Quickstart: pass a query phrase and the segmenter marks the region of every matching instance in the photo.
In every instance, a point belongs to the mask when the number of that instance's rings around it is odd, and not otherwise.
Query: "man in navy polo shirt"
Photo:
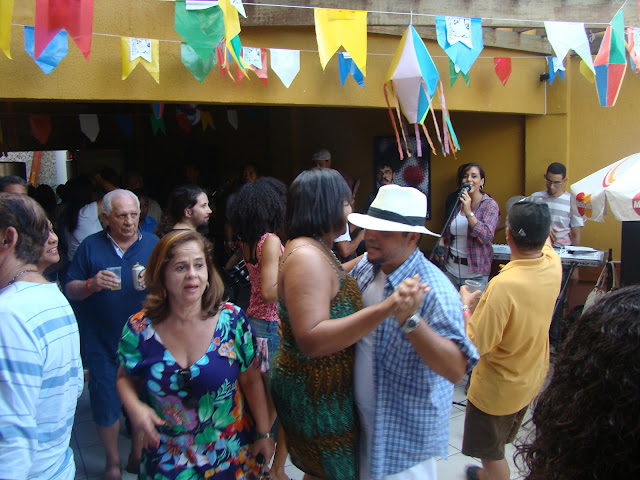
[[[128,190],[117,189],[106,194],[102,201],[103,215],[107,228],[84,239],[78,248],[68,272],[69,282],[66,287],[67,296],[75,301],[76,315],[82,327],[81,332],[85,365],[90,369],[89,389],[92,412],[100,438],[106,453],[105,479],[120,478],[120,461],[117,444],[121,411],[121,405],[115,385],[118,366],[116,354],[123,327],[130,316],[140,311],[146,296],[146,290],[135,290],[133,282],[132,269],[135,264],[145,265],[158,239],[155,235],[141,232],[138,227],[140,208],[138,198]],[[121,267],[121,282],[113,272],[108,271],[108,267]]]

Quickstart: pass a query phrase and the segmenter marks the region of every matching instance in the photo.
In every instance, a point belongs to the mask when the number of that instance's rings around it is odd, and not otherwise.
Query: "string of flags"
[[[230,76],[239,84],[251,71],[268,87],[268,65],[288,89],[300,70],[300,50],[243,46],[240,39],[241,29],[239,16],[247,17],[241,0],[175,0],[174,28],[184,41],[180,45],[182,63],[199,82],[203,82],[217,63],[221,74]],[[627,55],[635,73],[640,64],[640,27],[628,27],[625,31],[622,7],[608,26],[595,62],[592,58],[584,23],[544,21],[546,33],[555,55],[548,58],[550,84],[557,74],[564,79],[564,59],[571,49],[581,57],[580,72],[588,80],[595,83],[601,106],[611,106],[615,104],[626,69]],[[393,58],[384,88],[391,114],[390,98],[397,111],[399,131],[391,113],[398,138],[405,135],[400,110],[418,133],[419,126],[427,133],[424,122],[435,101],[439,103],[443,113],[442,136],[434,117],[434,126],[444,154],[455,152],[460,148],[449,118],[439,74],[426,47],[411,24],[407,29]],[[89,62],[93,32],[93,0],[35,0],[35,26],[24,26],[25,49],[46,75],[50,74],[68,53],[68,36],[72,39]],[[349,74],[362,89],[366,75],[367,47],[367,11],[313,8],[318,53],[322,69],[338,53],[340,82],[344,85]],[[437,41],[449,58],[449,78],[452,87],[460,74],[470,87],[469,72],[483,50],[482,19],[476,18],[434,15]],[[160,82],[159,39],[121,37],[122,79],[126,80],[138,64],[142,64],[156,82]],[[0,49],[11,60],[10,41],[14,0],[1,0],[0,5]],[[512,70],[511,57],[494,57],[495,74],[505,87]],[[158,130],[164,131],[160,123],[161,117],[154,116]],[[403,76],[412,62],[413,72],[408,76]],[[434,154],[436,150],[428,134],[427,139]]]

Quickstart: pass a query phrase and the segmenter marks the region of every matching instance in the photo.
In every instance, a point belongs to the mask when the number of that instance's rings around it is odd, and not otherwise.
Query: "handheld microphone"
[[[466,182],[465,182],[461,184],[461,189],[460,193],[462,193],[465,189],[467,192],[471,190],[471,186],[470,183]]]

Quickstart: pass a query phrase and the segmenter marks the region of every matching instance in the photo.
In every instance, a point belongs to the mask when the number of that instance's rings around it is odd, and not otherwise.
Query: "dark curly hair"
[[[167,265],[173,257],[175,248],[193,241],[197,242],[203,250],[207,267],[209,284],[202,296],[201,303],[203,313],[206,317],[217,312],[223,299],[224,286],[220,276],[215,268],[213,261],[213,245],[203,236],[194,230],[176,230],[167,233],[158,241],[151,254],[144,273],[147,286],[148,294],[143,307],[148,318],[152,320],[152,324],[157,324],[166,319],[170,310],[169,300],[165,284],[165,273]]]
[[[585,311],[570,331],[559,352],[555,365],[555,370],[548,388],[540,395],[533,413],[533,420],[536,426],[533,440],[517,447],[516,461],[530,471],[527,478],[532,480],[545,479],[563,480],[576,479],[624,479],[637,478],[640,473],[640,286],[631,286],[607,294],[596,305]]]
[[[344,231],[345,224],[344,215],[344,202],[352,203],[352,193],[346,182],[338,171],[328,168],[314,168],[300,173],[289,187],[287,201],[286,226],[287,238],[292,239],[303,236],[312,237],[320,236],[331,231]]]
[[[261,177],[254,182],[243,185],[236,195],[233,202],[230,220],[234,230],[239,236],[242,241],[248,244],[253,257],[256,244],[265,233],[279,233],[283,228],[286,210],[286,187],[284,183],[272,177]],[[252,263],[256,262],[257,258],[250,258]]]
[[[190,184],[185,184],[174,189],[171,193],[168,200],[167,207],[164,211],[161,219],[156,229],[155,233],[159,238],[171,231],[176,223],[180,222],[184,216],[184,210],[188,208],[192,208],[196,205],[198,197],[201,193],[206,193],[204,189],[196,185]]]

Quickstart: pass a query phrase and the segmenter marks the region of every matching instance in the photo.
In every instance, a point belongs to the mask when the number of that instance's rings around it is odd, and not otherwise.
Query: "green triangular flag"
[[[216,64],[214,52],[213,49],[210,53],[209,57],[205,58],[200,57],[196,51],[189,45],[185,43],[181,43],[181,52],[182,62],[185,66],[200,83],[203,81]]]
[[[207,59],[211,54],[218,42],[222,40],[225,34],[224,17],[222,11],[219,6],[216,6],[201,10],[186,10],[186,1],[182,0],[175,1],[175,12],[174,27],[176,31],[193,49],[202,59]]]
[[[459,76],[462,75],[464,79],[467,86],[470,86],[469,74],[468,73],[466,74],[459,70],[457,71],[454,63],[450,58],[449,62],[450,84],[452,88],[454,84]]]
[[[159,130],[161,130],[166,136],[166,130],[165,123],[163,118],[157,118],[153,115],[150,115],[150,117],[152,129],[154,136],[156,136],[158,131]]]

